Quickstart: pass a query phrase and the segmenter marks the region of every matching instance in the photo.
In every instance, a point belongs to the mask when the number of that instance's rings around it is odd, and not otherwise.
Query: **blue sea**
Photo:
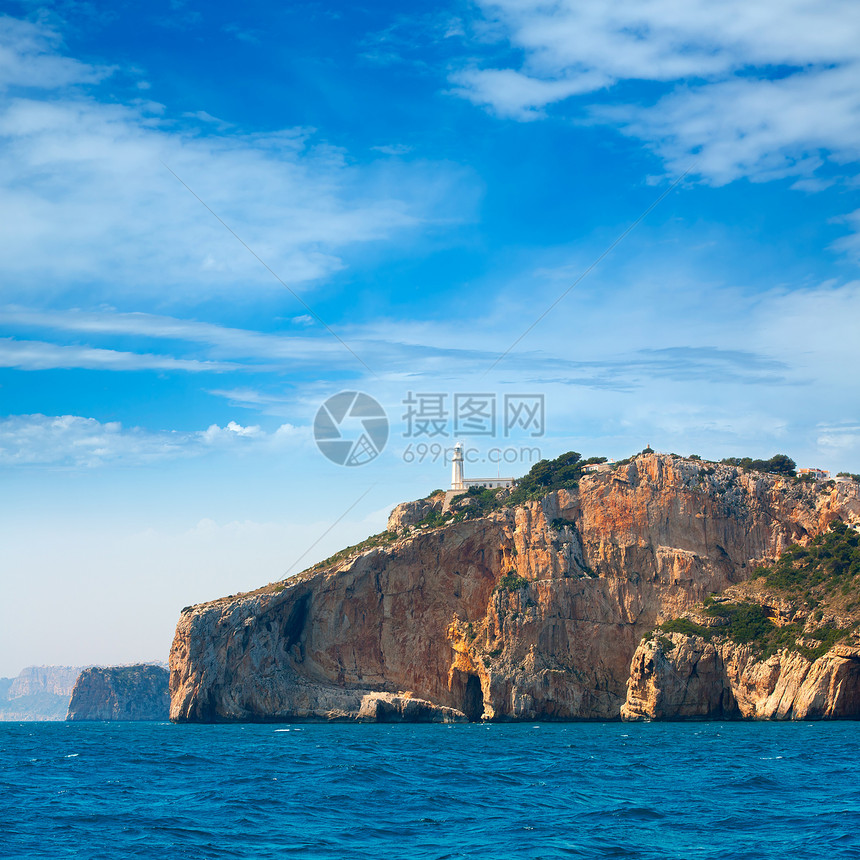
[[[482,858],[632,858],[636,860],[860,858],[860,723],[710,723],[451,725],[173,725],[166,723],[0,723],[0,858],[375,858]]]

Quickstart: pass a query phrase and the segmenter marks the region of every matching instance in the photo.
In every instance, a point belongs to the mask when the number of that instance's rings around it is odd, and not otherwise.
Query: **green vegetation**
[[[765,659],[783,648],[811,652],[797,645],[802,633],[802,625],[796,624],[777,626],[767,616],[764,608],[757,603],[715,603],[703,609],[704,615],[723,621],[719,626],[711,627],[698,624],[686,618],[677,618],[663,624],[659,629],[666,633],[672,632],[695,636],[709,641],[714,637],[724,637],[740,644],[749,644],[756,650],[760,659]],[[839,631],[843,636],[848,631]]]
[[[773,565],[757,567],[753,576],[764,580],[768,587],[789,597],[800,598],[808,605],[842,601],[846,595],[860,593],[860,535],[839,520],[831,523],[829,531],[814,538],[806,548],[793,544]],[[702,613],[721,622],[714,626],[701,625],[687,618],[677,618],[660,625],[658,631],[700,637],[708,641],[715,637],[725,637],[740,644],[749,644],[755,647],[762,660],[781,649],[795,650],[810,660],[817,659],[851,632],[829,622],[807,632],[803,621],[776,626],[768,617],[764,607],[756,603],[719,603],[709,596],[703,604]],[[819,608],[810,615],[815,622],[821,622],[824,613]],[[818,644],[809,645],[810,639]]]
[[[819,644],[813,648],[800,648],[801,652],[809,659],[813,660],[827,652],[832,646],[844,638],[849,632],[832,624],[826,624],[808,634],[808,637],[819,641]]]
[[[502,576],[499,583],[496,587],[495,591],[501,591],[512,592],[520,590],[529,584],[528,580],[517,574],[515,570],[511,570]]]
[[[502,507],[503,503],[500,497],[501,489],[490,489],[478,486],[472,486],[465,492],[452,497],[450,509],[445,514],[435,510],[414,525],[418,528],[435,528],[453,522],[458,522],[464,519],[467,515],[482,516]],[[467,506],[462,503],[468,501]]]
[[[562,529],[570,527],[574,525],[573,521],[562,518],[555,518],[550,524],[551,528],[556,531],[561,531]]]
[[[516,486],[508,492],[503,489],[491,489],[480,486],[472,486],[465,492],[453,497],[450,511],[444,515],[435,510],[419,522],[415,526],[434,528],[450,522],[457,522],[468,516],[483,516],[502,507],[511,507],[528,501],[541,499],[554,490],[575,488],[586,465],[606,462],[606,457],[592,457],[583,461],[579,453],[570,451],[552,460],[542,460],[535,464],[524,477],[518,480]],[[564,525],[553,524],[553,528],[560,528]],[[566,520],[557,522],[569,525]]]
[[[395,532],[386,531],[369,537],[357,544],[343,549],[329,557],[315,564],[310,570],[318,570],[330,567],[352,556],[373,548],[386,545],[391,543],[398,538]]]
[[[605,461],[605,458],[595,458],[582,462],[579,452],[569,451],[552,460],[541,460],[534,464],[529,471],[517,484],[506,500],[507,505],[515,505],[529,500],[540,499],[554,490],[575,488],[582,473],[583,467],[588,463]]]
[[[448,512],[444,514],[437,510],[433,510],[426,516],[415,524],[415,528],[435,528],[453,520],[454,516],[453,512]]]
[[[666,622],[659,626],[659,630],[668,633],[677,633],[688,636],[697,636],[709,641],[712,637],[713,629],[696,623],[685,617],[679,617]]]
[[[755,471],[759,471],[791,477],[795,476],[796,462],[784,454],[776,454],[768,460],[752,459],[748,457],[741,458],[731,457],[723,459],[721,463]]]
[[[853,481],[860,482],[860,475],[847,472],[841,471],[837,473],[837,477],[847,477],[852,479]]]
[[[754,577],[763,577],[768,586],[792,594],[820,600],[832,595],[836,589],[848,591],[860,589],[860,583],[856,579],[860,574],[860,535],[840,521],[833,521],[828,532],[815,537],[806,548],[793,544],[774,565],[755,568]]]
[[[502,504],[499,496],[502,490],[498,489],[490,489],[480,486],[471,486],[466,493],[455,496],[452,500],[452,506],[456,506],[458,502],[464,499],[469,499],[468,511],[475,512],[480,515],[500,508]]]

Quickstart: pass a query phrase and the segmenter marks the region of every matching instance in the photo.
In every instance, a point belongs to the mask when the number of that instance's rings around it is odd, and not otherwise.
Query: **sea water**
[[[860,858],[860,723],[709,723],[449,725],[173,725],[166,723],[0,723],[0,857],[5,858],[409,858],[655,858],[733,858]]]

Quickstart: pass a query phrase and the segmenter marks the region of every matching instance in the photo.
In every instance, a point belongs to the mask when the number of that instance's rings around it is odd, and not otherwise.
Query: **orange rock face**
[[[812,662],[798,653],[782,651],[764,660],[758,660],[750,647],[729,642],[709,643],[699,637],[676,634],[665,635],[675,646],[668,653],[656,639],[641,643],[633,658],[627,699],[621,711],[622,719],[766,719],[770,720],[853,719],[860,717],[860,648],[838,645]]]
[[[747,578],[756,564],[817,533],[837,516],[849,522],[860,518],[857,484],[841,484],[832,489],[661,455],[647,455],[615,470],[583,478],[577,491],[555,491],[544,499],[433,529],[415,529],[393,543],[367,551],[330,569],[301,575],[262,592],[192,607],[181,616],[171,652],[171,718],[178,721],[358,719],[370,695],[386,694],[424,700],[422,719],[615,719],[624,703],[631,660],[644,633],[712,593]]]

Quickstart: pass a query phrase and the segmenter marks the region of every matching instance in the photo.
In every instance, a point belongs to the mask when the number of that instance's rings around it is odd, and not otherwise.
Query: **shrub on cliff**
[[[502,504],[499,498],[500,493],[500,489],[491,489],[481,486],[470,486],[466,492],[458,495],[453,498],[451,504],[453,508],[459,508],[463,501],[468,501],[468,510],[476,513],[479,515],[501,508]]]
[[[785,454],[776,454],[768,460],[731,457],[723,459],[721,463],[735,466],[755,471],[759,471],[791,477],[795,476],[796,462]]]
[[[444,514],[437,510],[433,510],[414,525],[417,528],[435,528],[445,524],[453,519],[453,514],[450,512]]]
[[[658,629],[667,633],[673,632],[701,638],[708,641],[715,637],[723,637],[739,644],[748,644],[754,648],[760,659],[764,659],[782,648],[801,650],[796,643],[802,632],[802,625],[792,624],[778,627],[767,616],[764,608],[757,603],[714,603],[704,607],[703,613],[722,622],[719,626],[710,627],[698,624],[686,618],[676,618],[662,624]]]
[[[792,544],[773,565],[756,567],[753,578],[763,578],[770,588],[801,599],[806,607],[830,603],[839,606],[852,596],[860,597],[860,535],[840,521],[833,521],[828,531],[815,537],[807,547]],[[782,648],[799,652],[809,660],[816,660],[851,632],[829,621],[809,631],[809,621],[777,625],[770,620],[764,607],[757,603],[724,603],[707,601],[700,610],[703,614],[722,622],[717,626],[704,626],[686,618],[677,618],[664,623],[658,629],[665,633],[673,632],[710,640],[716,637],[724,637],[740,644],[752,644],[762,660]],[[823,614],[820,610],[810,616],[814,622],[821,622]],[[856,601],[848,605],[848,610],[857,605]]]
[[[561,531],[567,528],[569,528],[575,525],[573,521],[563,518],[554,518],[550,524],[550,527],[555,531]]]
[[[511,570],[502,576],[495,590],[500,591],[514,592],[523,588],[529,584],[528,580],[517,574],[515,570]]]
[[[840,521],[833,521],[828,532],[816,536],[807,547],[794,544],[771,566],[762,566],[756,569],[754,576],[764,578],[768,586],[794,594],[798,593],[811,594],[820,600],[846,585],[849,589],[860,589],[860,582],[854,580],[860,575],[860,535]]]
[[[357,544],[344,548],[331,556],[313,565],[309,570],[317,570],[333,566],[350,557],[373,548],[387,545],[397,539],[397,535],[395,532],[385,531],[369,537]],[[282,586],[279,590],[284,590]]]

